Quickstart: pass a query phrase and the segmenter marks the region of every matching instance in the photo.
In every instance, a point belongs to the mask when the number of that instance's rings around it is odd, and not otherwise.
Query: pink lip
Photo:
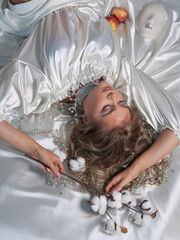
[[[106,87],[105,87],[102,92],[109,91],[109,90],[113,90],[114,89],[110,86]]]

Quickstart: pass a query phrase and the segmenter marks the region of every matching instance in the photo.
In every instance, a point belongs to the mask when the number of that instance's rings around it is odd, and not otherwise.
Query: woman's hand
[[[179,141],[177,137],[172,130],[168,129],[164,129],[154,143],[132,163],[130,167],[129,167],[125,170],[114,177],[106,187],[106,192],[112,191],[115,190],[120,191],[122,188],[133,180],[142,172],[156,163],[163,158],[173,150],[179,143]]]
[[[60,171],[62,172],[64,169],[62,164],[58,156],[43,147],[31,138],[18,130],[5,121],[1,121],[3,122],[0,122],[0,139],[23,151],[23,152],[27,153],[28,156],[30,156],[35,159],[44,164],[42,167],[45,172],[53,173],[57,175],[58,179],[61,176],[59,172]]]
[[[106,193],[108,193],[114,191],[121,191],[123,187],[130,183],[132,181],[138,176],[140,172],[134,167],[131,166],[129,167],[120,173],[118,174],[114,177],[112,179],[106,187]]]
[[[61,175],[59,172],[63,172],[64,168],[60,159],[57,155],[51,152],[45,148],[40,145],[36,148],[35,152],[34,152],[31,156],[36,159],[40,162],[44,164],[41,166],[44,171],[44,172],[48,172],[52,174],[54,173],[57,177],[59,179]]]

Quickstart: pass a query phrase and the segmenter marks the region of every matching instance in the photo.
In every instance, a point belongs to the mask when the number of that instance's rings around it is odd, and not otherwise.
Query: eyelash
[[[105,111],[107,107],[111,107],[111,105],[105,105],[102,110],[103,113],[104,109]],[[125,102],[123,101],[119,101],[118,104],[123,103]]]

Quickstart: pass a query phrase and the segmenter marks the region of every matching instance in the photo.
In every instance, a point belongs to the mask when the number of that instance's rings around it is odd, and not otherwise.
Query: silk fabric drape
[[[180,7],[177,1],[161,1],[168,9],[170,16],[170,23],[166,28],[164,34],[153,40],[142,39],[135,31],[135,19],[142,6],[149,2],[133,1],[60,1],[50,0],[52,1],[35,1],[37,5],[34,5],[34,1],[21,5],[11,6],[8,9],[5,1],[1,1],[1,43],[6,43],[7,48],[13,50],[6,54],[5,45],[1,53],[3,65],[10,59],[14,59],[10,64],[0,70],[1,82],[1,112],[4,118],[5,113],[8,121],[13,122],[15,126],[29,134],[44,146],[51,150],[57,147],[58,138],[60,138],[59,145],[66,139],[66,129],[65,124],[71,122],[73,118],[52,108],[46,113],[52,103],[63,98],[61,90],[71,76],[80,76],[80,72],[86,73],[89,65],[94,67],[98,75],[107,75],[107,81],[113,79],[115,86],[126,93],[129,98],[129,102],[134,99],[138,107],[152,126],[160,132],[164,127],[170,127],[178,136],[179,130],[180,109],[179,74],[179,39],[179,13]],[[171,168],[175,171],[170,172],[168,180],[159,187],[145,189],[142,193],[142,197],[149,199],[158,211],[158,217],[147,226],[140,227],[128,222],[127,212],[121,214],[121,223],[128,228],[128,234],[121,236],[110,236],[103,233],[101,229],[102,217],[91,217],[87,203],[88,195],[65,188],[52,188],[46,184],[46,176],[41,170],[38,164],[27,158],[21,153],[1,141],[0,162],[0,239],[31,239],[35,240],[44,239],[52,240],[61,239],[88,239],[99,240],[103,239],[154,240],[178,240],[180,233],[178,224],[180,217],[179,207],[180,203],[179,183],[180,179],[180,150],[178,146],[173,152],[173,163]],[[125,24],[120,24],[118,35],[113,32],[105,20],[99,19],[99,15],[107,15],[113,5],[123,6],[128,10],[129,16]],[[33,33],[32,31],[42,17],[63,7],[81,5],[77,9],[67,9],[63,12],[56,11],[48,17],[43,20]],[[31,31],[32,33],[28,40],[22,45],[20,53],[13,53],[18,48],[21,42]],[[59,32],[53,33],[51,26],[55,24],[57,18]],[[89,72],[87,77],[81,76],[82,81],[87,81],[91,77]],[[22,117],[22,113],[31,115]],[[63,63],[62,59],[66,60],[67,65]],[[60,29],[64,29],[61,36]],[[8,102],[5,109],[3,106]],[[7,95],[10,90],[11,95]]]

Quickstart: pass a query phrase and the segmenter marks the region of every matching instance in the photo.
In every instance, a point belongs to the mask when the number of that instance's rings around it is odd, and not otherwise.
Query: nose
[[[116,94],[112,91],[107,94],[107,98],[110,100],[112,100],[113,104],[116,105],[117,103],[117,101]]]

